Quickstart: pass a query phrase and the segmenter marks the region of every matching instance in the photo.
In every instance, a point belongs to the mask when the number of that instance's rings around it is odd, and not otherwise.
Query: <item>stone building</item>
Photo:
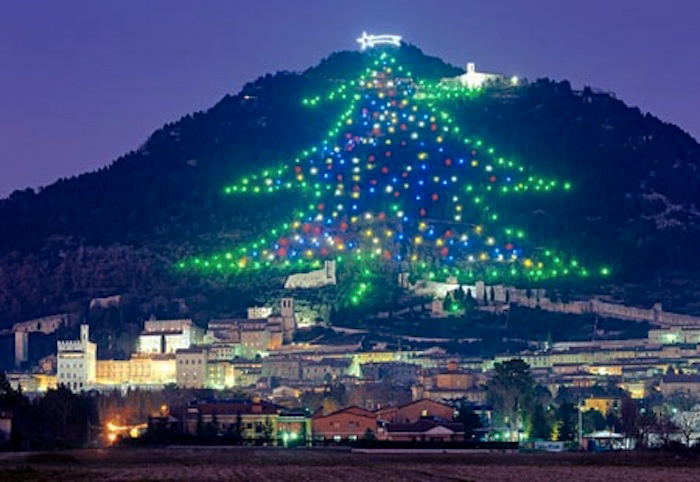
[[[176,363],[176,382],[178,387],[199,389],[207,387],[208,371],[208,363],[207,350],[200,347],[191,347],[193,348],[182,349],[178,350],[175,355]]]
[[[97,353],[96,344],[89,340],[89,326],[85,324],[80,326],[80,338],[77,340],[63,340],[57,342],[57,376],[59,385],[63,385],[75,392],[91,389],[95,383],[96,379],[96,357]]]
[[[193,345],[201,342],[203,333],[201,329],[195,325],[191,319],[157,320],[152,318],[144,323],[144,329],[139,337],[138,344],[138,353],[161,354],[169,353],[173,354],[180,349],[186,349]]]

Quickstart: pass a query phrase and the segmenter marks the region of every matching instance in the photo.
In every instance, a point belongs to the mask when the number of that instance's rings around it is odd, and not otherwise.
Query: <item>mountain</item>
[[[240,309],[271,286],[279,286],[279,274],[247,276],[219,274],[212,276],[178,272],[175,263],[219,252],[269,230],[283,220],[287,209],[305,201],[296,194],[251,197],[225,195],[224,189],[244,177],[273,166],[291,162],[303,150],[318,144],[322,136],[348,108],[345,102],[320,102],[314,109],[304,105],[301,99],[315,99],[357,78],[375,53],[342,52],[333,54],[306,71],[269,74],[245,86],[240,93],[225,97],[208,111],[188,115],[156,131],[144,145],[101,170],[58,182],[39,191],[17,191],[0,203],[0,231],[9,234],[0,238],[0,324],[6,326],[15,321],[52,312],[83,309],[91,297],[130,293],[142,312],[172,313],[178,310],[174,301],[182,298],[197,316],[213,311]],[[641,281],[652,287],[665,275],[683,278],[699,266],[699,257],[693,255],[700,229],[700,197],[699,182],[700,145],[682,130],[628,106],[609,93],[571,89],[569,83],[542,79],[515,87],[487,88],[477,96],[435,96],[433,108],[448,112],[456,127],[469,136],[497,147],[498,156],[513,160],[545,179],[567,180],[571,189],[564,195],[522,196],[515,202],[494,202],[495,209],[528,232],[532,250],[545,246],[611,267],[617,282]],[[457,75],[462,71],[405,44],[391,53],[419,84]]]

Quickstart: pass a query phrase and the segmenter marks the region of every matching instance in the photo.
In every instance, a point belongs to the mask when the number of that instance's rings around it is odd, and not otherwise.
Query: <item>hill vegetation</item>
[[[138,305],[136,313],[157,312],[165,316],[178,314],[183,305],[172,301],[182,299],[190,310],[213,314],[240,309],[282,280],[272,275],[207,278],[176,275],[171,266],[179,258],[219,249],[277,222],[281,212],[296,200],[277,197],[250,199],[223,197],[223,186],[239,176],[292,157],[301,149],[313,144],[338,116],[342,106],[331,104],[312,110],[302,108],[300,99],[356,76],[366,53],[339,51],[304,72],[279,72],[248,83],[237,95],[228,95],[208,111],[186,116],[157,130],[144,145],[98,171],[59,181],[36,192],[30,189],[15,192],[0,203],[0,244],[0,328],[22,319],[65,310],[82,311],[91,297],[129,293]],[[593,252],[612,263],[618,281],[641,280],[651,284],[654,276],[698,268],[700,257],[693,255],[700,227],[700,145],[689,135],[602,92],[572,90],[569,83],[543,79],[514,88],[486,90],[482,95],[445,104],[464,131],[482,137],[515,159],[545,175],[550,174],[572,181],[573,191],[567,197],[524,199],[508,215],[552,246],[584,254]],[[411,46],[403,46],[396,56],[420,78],[431,79],[457,75],[462,71]]]

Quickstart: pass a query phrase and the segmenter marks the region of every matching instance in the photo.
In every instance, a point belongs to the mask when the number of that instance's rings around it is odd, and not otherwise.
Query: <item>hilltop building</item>
[[[499,73],[480,72],[476,70],[475,63],[469,61],[466,65],[466,73],[456,77],[442,79],[442,82],[449,85],[460,85],[469,89],[478,89],[490,83],[500,83],[504,82],[513,85],[517,85],[518,81],[517,77],[512,77],[508,78],[504,75]]]

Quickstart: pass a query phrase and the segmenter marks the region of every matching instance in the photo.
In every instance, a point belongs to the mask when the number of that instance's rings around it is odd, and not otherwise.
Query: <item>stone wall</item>
[[[336,261],[325,261],[323,268],[306,273],[301,273],[290,275],[285,282],[285,289],[292,289],[315,288],[324,286],[337,284],[336,273]]]
[[[429,296],[443,300],[447,295],[461,288],[465,293],[469,292],[476,301],[482,303],[512,303],[519,306],[530,308],[538,308],[546,311],[576,315],[595,314],[604,317],[623,319],[634,321],[645,321],[663,327],[700,327],[700,317],[668,312],[663,311],[661,304],[657,303],[652,308],[647,309],[606,302],[595,298],[583,301],[562,302],[550,300],[545,289],[520,289],[515,287],[500,285],[485,285],[484,281],[479,281],[472,285],[461,285],[455,282],[440,282],[421,280],[414,284],[410,284],[406,273],[400,273],[399,278],[399,284],[419,296]]]

